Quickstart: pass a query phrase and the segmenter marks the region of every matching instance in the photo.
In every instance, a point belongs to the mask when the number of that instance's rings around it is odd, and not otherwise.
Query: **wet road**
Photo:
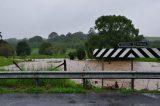
[[[92,93],[89,93],[85,94],[0,94],[0,106],[159,106],[160,102],[160,95],[158,94],[129,94],[111,93]]]

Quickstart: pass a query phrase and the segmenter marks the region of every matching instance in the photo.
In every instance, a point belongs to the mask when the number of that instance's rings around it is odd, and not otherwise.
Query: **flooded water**
[[[58,65],[62,63],[63,61],[63,59],[37,59],[31,62],[27,62],[19,63],[19,66],[23,69],[29,71],[43,71],[48,70],[49,67],[53,67]],[[68,60],[68,59],[66,60],[67,64],[67,70],[70,71],[95,71],[102,70],[102,63],[101,61],[91,60],[85,60],[81,61],[77,60]],[[131,62],[129,61],[114,61],[110,62],[104,62],[104,71],[131,71]],[[135,89],[148,89],[152,90],[157,89],[155,90],[160,89],[160,80],[156,79],[136,79],[135,82]],[[134,62],[133,70],[136,71],[160,71],[160,63],[154,62]],[[130,79],[104,79],[104,87],[110,87],[114,85],[115,83],[115,81],[117,81],[120,88],[129,88],[130,86]],[[102,80],[100,79],[90,79],[91,84],[93,84],[97,86],[101,86]],[[15,67],[17,66],[11,65],[9,66],[3,67],[11,71],[16,71],[19,69]],[[79,83],[82,83],[82,80],[80,79],[77,80],[77,79],[73,81],[75,81]],[[63,71],[63,66],[61,68]]]

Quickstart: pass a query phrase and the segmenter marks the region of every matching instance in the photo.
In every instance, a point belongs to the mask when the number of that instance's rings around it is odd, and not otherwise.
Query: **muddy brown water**
[[[83,61],[75,60],[68,60],[68,59],[66,60],[67,64],[67,70],[70,71],[95,71],[102,70],[102,63],[101,61],[91,60],[81,60]],[[53,67],[58,65],[62,63],[63,61],[63,59],[36,59],[35,61],[29,62],[19,63],[19,66],[24,69],[26,70],[37,71],[48,70],[48,67]],[[131,71],[131,62],[129,61],[112,61],[111,63],[107,62],[104,62],[104,71]],[[146,89],[155,90],[160,89],[160,80],[158,79],[136,79],[135,82],[135,89]],[[154,62],[134,62],[134,65],[133,70],[136,71],[160,71],[160,63]],[[130,80],[126,79],[104,79],[104,87],[110,87],[114,85],[115,83],[115,81],[117,81],[120,88],[129,88],[130,86]],[[102,80],[100,79],[89,79],[91,83],[93,85],[101,87]],[[3,67],[11,71],[15,71],[19,70],[13,65],[9,65],[11,66],[7,66]],[[81,79],[77,79],[73,81],[75,81],[79,83],[83,83]],[[62,69],[64,68],[62,67],[61,67]]]

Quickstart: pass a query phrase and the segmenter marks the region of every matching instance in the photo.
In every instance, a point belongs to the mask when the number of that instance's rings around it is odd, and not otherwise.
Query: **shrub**
[[[68,55],[71,60],[74,60],[76,55],[76,53],[74,52],[69,52]]]
[[[29,45],[24,41],[20,41],[17,45],[16,48],[16,52],[18,56],[23,56],[32,54],[31,53],[31,49]]]
[[[77,48],[76,55],[77,53],[77,58],[80,60],[85,59],[86,54],[84,49],[80,48],[78,50]]]
[[[49,43],[45,42],[41,44],[39,50],[39,54],[46,55],[52,55],[53,53],[53,48],[51,44],[52,43]]]

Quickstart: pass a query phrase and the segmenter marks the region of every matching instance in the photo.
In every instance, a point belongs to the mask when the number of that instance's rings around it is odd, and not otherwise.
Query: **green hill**
[[[160,40],[160,37],[144,37],[149,41],[153,41]]]

